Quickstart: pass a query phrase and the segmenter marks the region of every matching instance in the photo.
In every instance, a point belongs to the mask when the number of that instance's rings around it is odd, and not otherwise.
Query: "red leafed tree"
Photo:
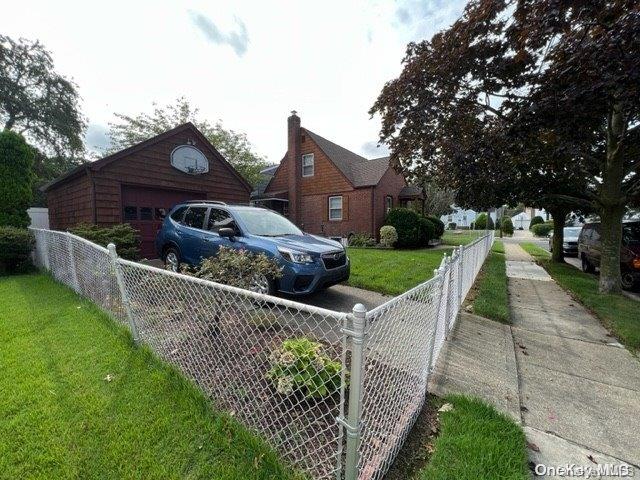
[[[639,160],[640,64],[640,7],[637,1],[551,0],[477,0],[469,2],[461,19],[428,41],[409,44],[400,77],[386,84],[371,111],[382,115],[381,141],[391,146],[391,161],[397,169],[425,171],[459,192],[459,202],[471,206],[497,205],[517,199],[549,209],[557,220],[570,210],[596,211],[602,219],[602,249],[600,291],[610,292],[620,290],[620,265],[621,221],[625,206],[638,200],[640,189]],[[556,225],[556,241],[562,241],[560,225]]]

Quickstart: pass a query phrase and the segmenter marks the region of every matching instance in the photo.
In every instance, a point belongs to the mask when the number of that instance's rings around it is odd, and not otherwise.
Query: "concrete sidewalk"
[[[622,462],[635,466],[635,475],[640,477],[640,363],[605,330],[599,320],[562,290],[517,244],[504,243],[508,265],[508,285],[512,326],[501,325],[489,320],[463,315],[441,355],[430,385],[431,391],[438,394],[453,392],[472,394],[488,400],[498,408],[521,421],[529,442],[537,447],[529,451],[533,462],[548,465],[563,465],[569,463],[593,467],[593,462],[618,464]],[[516,410],[513,399],[515,385],[519,404]]]

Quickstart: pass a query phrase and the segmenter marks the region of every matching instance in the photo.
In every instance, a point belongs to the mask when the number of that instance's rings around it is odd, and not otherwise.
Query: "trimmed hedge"
[[[532,233],[536,236],[541,237],[547,236],[553,229],[553,222],[543,222],[545,223],[534,225],[531,229]]]
[[[390,225],[394,227],[398,235],[398,239],[396,243],[396,248],[409,248],[421,246],[421,228],[420,215],[414,211],[406,208],[395,208],[389,211],[385,220],[385,225]]]
[[[432,216],[427,216],[426,218],[434,224],[435,228],[435,233],[433,238],[441,238],[444,233],[445,229],[445,225],[443,221],[441,221],[438,217]]]
[[[88,224],[81,224],[68,230],[72,233],[86,239],[92,242],[105,247],[110,243],[115,243],[117,252],[120,257],[131,260],[139,260],[139,247],[140,245],[139,232],[128,224],[119,224],[108,227]]]
[[[536,225],[540,224],[545,223],[544,219],[540,216],[535,216],[531,219],[529,229],[531,229]]]
[[[436,225],[429,219],[424,217],[420,217],[420,246],[428,246],[430,241],[436,237]]]
[[[514,227],[511,218],[507,217],[505,217],[502,221],[502,232],[505,234],[509,235],[513,235],[514,231]]]
[[[35,240],[31,232],[25,229],[21,229],[9,226],[0,226],[0,274],[21,272],[27,270],[31,264],[30,259],[30,254],[33,249],[35,244]]]
[[[474,229],[477,230],[486,230],[484,229],[492,230],[495,228],[493,220],[489,215],[489,218],[485,212],[478,214],[474,223]],[[488,228],[487,225],[487,219],[488,221]]]

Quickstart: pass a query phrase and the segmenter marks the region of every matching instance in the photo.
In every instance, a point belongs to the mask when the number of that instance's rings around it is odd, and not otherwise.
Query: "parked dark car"
[[[625,221],[622,225],[622,242],[620,254],[621,260],[621,269],[622,287],[625,289],[632,289],[640,287],[640,221]],[[579,236],[578,245],[578,250],[583,272],[592,272],[600,266],[601,250],[601,239],[600,230],[601,226],[600,222],[585,224]]]
[[[273,294],[277,291],[293,295],[308,294],[348,279],[350,274],[350,262],[345,250],[340,242],[303,232],[285,217],[271,210],[249,206],[227,205],[223,202],[203,201],[181,203],[174,207],[166,217],[156,236],[155,244],[158,255],[163,259],[167,268],[176,272],[182,262],[196,267],[205,258],[216,255],[220,246],[246,250],[256,253],[263,253],[276,260],[283,270],[283,275],[280,279],[258,278],[251,289],[259,293]]]
[[[578,238],[583,227],[565,227],[563,230],[563,253],[568,256],[578,256]],[[553,243],[553,233],[549,233],[549,251],[552,251]]]

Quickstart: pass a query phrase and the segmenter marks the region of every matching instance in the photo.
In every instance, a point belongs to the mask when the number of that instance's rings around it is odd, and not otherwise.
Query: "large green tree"
[[[176,100],[175,104],[163,106],[155,104],[152,113],[142,113],[135,116],[131,116],[117,113],[118,122],[110,124],[109,136],[111,143],[107,153],[118,151],[145,140],[186,122],[192,122],[253,187],[261,180],[260,171],[268,166],[266,160],[255,152],[245,134],[225,129],[220,121],[213,124],[206,120],[199,118],[199,109],[192,106],[186,98],[181,97]]]
[[[0,131],[0,225],[6,225],[25,229],[29,224],[29,217],[27,213],[32,197],[33,165],[34,152],[21,135],[8,130]]]
[[[382,114],[381,140],[391,146],[391,160],[398,169],[449,172],[450,186],[457,189],[462,204],[513,204],[516,199],[542,206],[561,219],[568,210],[594,210],[602,219],[603,254],[601,261],[600,291],[610,292],[620,290],[619,254],[621,238],[621,220],[625,205],[637,198],[640,187],[638,147],[640,138],[640,4],[630,0],[566,0],[473,0],[468,4],[462,17],[446,30],[427,41],[409,44],[402,74],[385,86],[371,112]]]
[[[77,86],[70,80],[55,71],[52,57],[40,42],[22,39],[16,40],[0,34],[0,125],[5,129],[15,131],[25,136],[29,143],[36,146],[48,154],[74,156],[83,151],[83,136],[86,124],[80,112]]]

